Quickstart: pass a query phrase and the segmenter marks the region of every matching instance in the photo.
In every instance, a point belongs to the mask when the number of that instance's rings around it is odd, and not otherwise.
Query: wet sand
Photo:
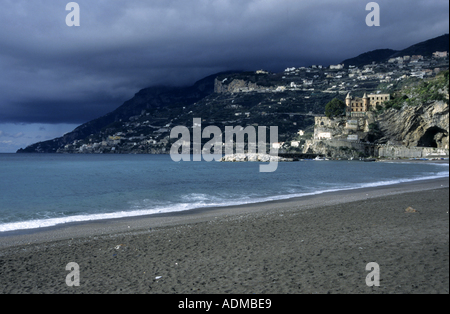
[[[174,214],[76,224],[42,230],[0,235],[0,293],[240,293],[244,294],[283,293],[449,293],[449,179],[445,178],[372,188],[335,192],[289,200],[223,208],[207,209]],[[80,268],[80,286],[66,286],[66,264],[76,262]],[[380,287],[368,287],[365,280],[370,271],[366,271],[366,264],[376,262],[380,267]],[[415,208],[416,213],[404,213],[407,207]]]

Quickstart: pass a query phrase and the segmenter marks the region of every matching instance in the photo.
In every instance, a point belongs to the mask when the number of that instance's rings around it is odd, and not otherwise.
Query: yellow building
[[[375,110],[377,105],[381,105],[385,102],[390,100],[390,94],[369,94],[368,96],[370,100],[370,106]]]
[[[366,113],[369,109],[370,101],[366,94],[364,94],[363,98],[355,97],[354,99],[349,93],[346,98],[346,115],[349,116],[362,116],[366,114]]]
[[[376,106],[382,104],[390,99],[390,94],[371,94],[367,96],[366,92],[362,98],[358,97],[352,97],[349,92],[347,96],[345,101],[346,105],[346,115],[351,116],[358,117],[363,116],[371,109],[376,109]]]

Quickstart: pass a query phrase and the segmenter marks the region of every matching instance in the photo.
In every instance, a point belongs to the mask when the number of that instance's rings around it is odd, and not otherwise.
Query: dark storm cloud
[[[203,77],[220,71],[232,69],[253,70],[262,68],[278,72],[289,66],[305,66],[313,64],[333,64],[370,50],[381,48],[402,49],[416,43],[448,32],[448,1],[442,0],[427,1],[389,0],[377,1],[381,8],[381,27],[367,27],[365,23],[367,1],[355,0],[344,1],[326,0],[319,1],[293,0],[159,0],[137,1],[78,0],[81,11],[81,27],[69,27],[65,24],[67,0],[0,0],[2,7],[0,14],[0,68],[0,122],[82,123],[111,111],[133,96],[139,89],[156,84],[190,84]]]

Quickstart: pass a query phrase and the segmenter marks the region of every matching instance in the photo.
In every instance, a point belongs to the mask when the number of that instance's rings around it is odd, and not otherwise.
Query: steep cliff
[[[215,80],[214,91],[216,93],[237,93],[243,91],[262,91],[268,89],[275,89],[278,84],[279,86],[281,77],[278,75],[266,73],[244,72],[240,72],[238,73],[225,73],[217,76]]]
[[[381,144],[389,143],[397,145],[402,145],[406,147],[429,147],[449,149],[449,110],[448,106],[449,100],[449,72],[447,71],[434,79],[423,82],[417,86],[411,87],[401,91],[396,96],[391,102],[387,104],[388,110],[384,110],[378,116],[378,126],[383,137],[376,142]]]
[[[261,87],[254,83],[247,81],[238,79],[234,79],[226,85],[226,81],[220,81],[216,79],[215,82],[214,92],[219,93],[234,93],[239,92],[243,90],[253,91],[254,90],[259,90]]]
[[[378,116],[377,120],[383,137],[378,140],[377,143],[384,144],[390,143],[396,145],[402,145],[408,147],[431,147],[449,149],[449,112],[448,103],[441,101],[436,101],[431,103],[417,106],[409,106],[405,104],[401,110],[390,109]]]

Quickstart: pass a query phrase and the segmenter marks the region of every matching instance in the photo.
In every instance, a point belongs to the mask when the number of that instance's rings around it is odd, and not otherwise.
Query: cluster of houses
[[[340,92],[345,93],[350,89],[358,89],[359,84],[370,81],[380,83],[387,83],[404,80],[410,77],[424,78],[433,76],[444,70],[448,69],[448,51],[437,51],[430,57],[425,57],[421,55],[404,56],[390,59],[385,62],[374,63],[360,67],[352,65],[347,66],[343,64],[331,65],[327,67],[320,65],[313,65],[310,67],[290,67],[285,70],[283,79],[289,81],[284,88],[298,90],[298,89],[309,90],[319,89],[325,92]],[[280,90],[280,87],[276,87],[275,91]]]
[[[424,78],[433,76],[444,70],[448,69],[448,51],[436,51],[431,58],[420,55],[405,56],[388,59],[386,62],[374,63],[360,67],[350,65],[347,67],[343,64],[331,65],[327,67],[320,65],[313,65],[309,67],[289,67],[284,70],[282,80],[284,84],[269,87],[254,85],[237,86],[232,92],[242,92],[246,93],[253,92],[263,93],[272,92],[284,92],[290,90],[315,91],[319,90],[323,92],[333,93],[337,92],[344,93],[349,90],[357,90],[365,87],[360,85],[366,83],[394,83],[411,77]],[[263,74],[270,75],[269,71],[259,70],[255,74]]]
[[[256,83],[247,83],[241,80],[235,80],[226,78],[220,82],[223,84],[230,84],[234,87],[226,91],[233,93],[249,93],[253,92],[262,93],[273,93],[289,91],[319,91],[329,93],[341,93],[345,94],[349,91],[363,90],[367,88],[366,84],[372,84],[393,83],[412,77],[421,78],[431,77],[448,68],[448,51],[435,51],[432,56],[428,57],[420,55],[405,56],[392,58],[384,62],[374,63],[360,67],[353,65],[340,64],[327,66],[317,65],[313,65],[309,67],[288,67],[283,72],[281,80],[277,82],[274,86],[260,86]],[[260,75],[277,75],[264,70],[259,70],[254,73]]]

